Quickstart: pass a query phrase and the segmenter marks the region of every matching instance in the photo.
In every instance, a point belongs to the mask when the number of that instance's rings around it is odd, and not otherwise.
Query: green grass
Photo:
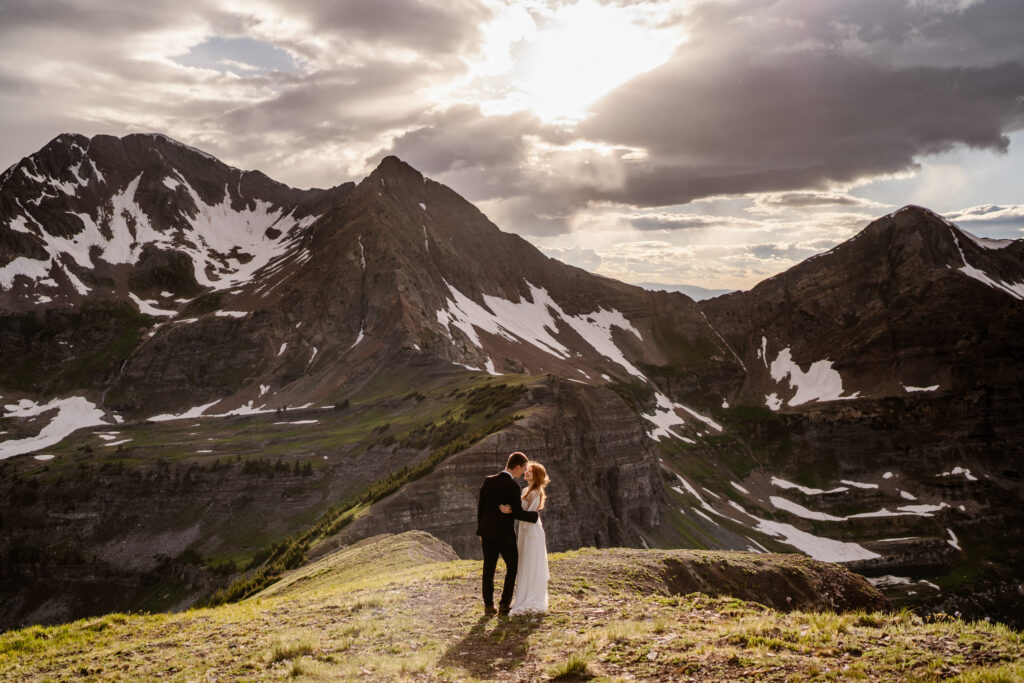
[[[1019,683],[1024,680],[1024,663],[1019,661],[994,667],[974,668],[951,679],[955,683]]]
[[[315,648],[314,640],[311,635],[306,633],[294,634],[288,633],[276,637],[270,648],[268,663],[272,664],[286,660],[292,660],[312,653]]]
[[[547,673],[552,680],[577,680],[591,678],[592,676],[588,668],[589,660],[587,656],[574,653],[569,656],[567,660],[549,669]]]
[[[675,592],[664,572],[666,557],[699,575],[742,578],[752,569],[787,575],[794,568],[823,572],[834,570],[804,558],[704,551],[582,550],[551,554],[550,610],[547,614],[508,618],[483,617],[479,596],[479,561],[457,560],[450,548],[420,531],[366,540],[303,566],[266,591],[239,603],[175,614],[137,615],[116,614],[49,628],[33,627],[0,635],[0,680],[42,681],[77,677],[92,680],[340,680],[640,680],[763,681],[848,680],[997,682],[1019,680],[1024,668],[1023,634],[1002,625],[945,618],[927,622],[909,612],[778,611],[733,596]],[[585,592],[572,589],[585,581]]]
[[[174,616],[176,641],[167,642],[167,632],[141,618],[127,645],[145,650],[148,642],[162,643],[156,663],[139,663],[138,675],[175,668],[171,676],[183,680],[211,673],[256,679],[302,676],[314,679],[533,680],[635,679],[762,680],[942,680],[959,673],[965,681],[1015,680],[1023,657],[1020,633],[997,625],[950,620],[927,624],[909,612],[778,612],[731,597],[670,594],[657,568],[665,551],[584,550],[552,554],[551,612],[539,617],[482,620],[478,598],[479,562],[430,560],[444,548],[424,535],[405,534],[363,542],[302,568],[248,602]],[[689,559],[695,571],[713,571],[725,562],[740,574],[744,566],[768,568],[797,559],[766,556],[746,559],[742,554],[674,552],[673,556]],[[45,670],[47,660],[74,670],[86,651],[34,653],[33,664]],[[204,668],[186,665],[180,657],[214,631],[220,637],[206,645]],[[88,666],[101,670],[115,661],[102,659]],[[582,594],[570,589],[583,579],[588,589]],[[241,643],[241,649],[228,650],[223,643]]]

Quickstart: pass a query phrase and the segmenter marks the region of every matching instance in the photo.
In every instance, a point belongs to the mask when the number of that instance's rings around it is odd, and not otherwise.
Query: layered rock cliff
[[[569,382],[552,376],[529,392],[523,403],[532,407],[526,418],[446,460],[432,472],[374,506],[369,513],[344,529],[336,538],[326,539],[316,555],[366,536],[420,528],[450,544],[463,557],[481,558],[479,541],[475,535],[478,491],[485,477],[501,471],[510,452],[521,451],[545,466],[553,483],[548,487],[549,501],[541,515],[549,550],[556,551],[588,546],[601,547],[646,545],[661,523],[661,508],[665,501],[657,460],[641,420],[619,396],[609,390]]]

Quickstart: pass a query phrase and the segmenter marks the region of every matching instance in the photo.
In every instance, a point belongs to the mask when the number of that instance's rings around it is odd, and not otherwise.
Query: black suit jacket
[[[478,507],[478,522],[476,535],[485,538],[514,541],[516,537],[514,526],[514,519],[535,523],[539,518],[538,512],[523,510],[521,502],[521,489],[509,473],[503,471],[486,479],[479,492]],[[512,514],[503,514],[498,507],[505,504],[510,505],[512,509]]]

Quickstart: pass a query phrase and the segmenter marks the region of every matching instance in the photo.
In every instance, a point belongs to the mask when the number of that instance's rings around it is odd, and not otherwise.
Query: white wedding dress
[[[517,540],[519,558],[514,599],[511,605],[510,614],[515,615],[529,613],[546,613],[548,606],[547,584],[549,579],[545,534],[541,521],[535,523],[519,521]],[[535,494],[524,509],[531,511],[536,511],[541,496]]]

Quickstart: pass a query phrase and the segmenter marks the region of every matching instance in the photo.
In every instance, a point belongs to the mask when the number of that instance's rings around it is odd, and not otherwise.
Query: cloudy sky
[[[155,130],[207,151],[236,167],[259,170],[294,187],[327,186],[364,177],[387,153],[397,155],[477,204],[501,228],[524,235],[551,256],[621,280],[743,289],[853,235],[873,218],[909,203],[924,204],[984,236],[1024,238],[1024,4],[1019,0],[679,0],[641,2],[586,0],[184,0],[146,3],[135,0],[0,0],[0,168],[16,162],[62,132],[121,135]]]

